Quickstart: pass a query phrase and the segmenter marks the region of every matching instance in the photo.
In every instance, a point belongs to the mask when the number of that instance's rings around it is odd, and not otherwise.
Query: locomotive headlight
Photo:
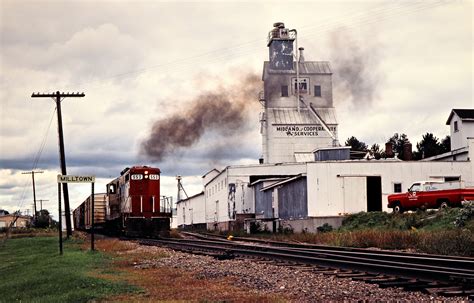
[[[148,174],[148,171],[145,171],[144,173],[145,175]]]
[[[148,175],[143,176],[146,178],[144,179],[148,179]]]

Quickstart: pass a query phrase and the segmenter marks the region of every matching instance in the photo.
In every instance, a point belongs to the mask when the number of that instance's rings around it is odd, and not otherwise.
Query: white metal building
[[[387,211],[387,196],[395,192],[405,192],[413,182],[421,180],[463,180],[465,185],[474,186],[474,170],[472,161],[442,162],[400,161],[368,160],[361,160],[357,161],[317,162],[308,163],[307,171],[308,189],[308,216],[324,216],[375,210],[381,206],[380,210]],[[371,196],[371,192],[375,192],[377,185],[381,190],[377,196]],[[470,147],[474,149],[474,139]]]
[[[178,214],[176,218],[177,222],[177,227],[185,228],[188,227],[194,227],[198,228],[201,227],[205,228],[205,217],[204,198],[204,191],[185,199],[183,199],[177,202],[177,212]]]
[[[205,223],[208,229],[227,230],[237,228],[241,228],[244,220],[258,217],[279,219],[279,223],[284,225],[290,222],[293,229],[297,231],[306,230],[313,231],[325,222],[330,222],[334,225],[340,224],[343,215],[363,211],[387,211],[387,196],[395,192],[406,191],[413,182],[421,180],[462,180],[466,186],[474,186],[474,169],[472,161],[440,161],[432,162],[385,160],[350,160],[346,161],[318,161],[303,163],[262,164],[262,165],[228,166],[205,184],[203,193],[182,201],[178,204],[178,219],[179,225],[196,225]],[[296,205],[295,200],[300,194],[296,194],[290,199],[280,194],[291,181],[302,177],[306,185],[298,189],[308,205],[304,208]],[[256,193],[270,190],[271,203],[270,210],[271,216],[265,216],[260,211],[262,207]],[[282,216],[281,209],[295,208],[298,213],[291,216]],[[470,152],[474,152],[474,138],[470,142]],[[262,182],[262,187],[253,186]],[[339,221],[333,221],[339,216]]]

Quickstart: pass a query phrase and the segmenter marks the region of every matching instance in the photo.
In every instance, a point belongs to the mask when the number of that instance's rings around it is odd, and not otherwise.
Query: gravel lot
[[[406,292],[401,289],[395,288],[380,289],[377,285],[354,281],[348,278],[338,278],[334,276],[315,273],[297,268],[293,268],[249,260],[227,260],[219,261],[212,257],[191,254],[174,251],[166,248],[150,246],[140,246],[136,248],[146,253],[167,253],[171,257],[139,261],[134,267],[139,268],[148,268],[164,266],[194,272],[197,279],[208,279],[228,277],[234,280],[234,285],[248,290],[262,293],[282,295],[292,302],[309,302],[333,300],[338,301],[402,301],[406,302],[449,301],[467,301],[467,298],[448,298],[424,294],[420,292]]]

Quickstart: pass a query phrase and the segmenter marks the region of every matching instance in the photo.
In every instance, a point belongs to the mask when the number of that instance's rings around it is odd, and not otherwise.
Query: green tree
[[[383,156],[384,152],[385,151],[381,150],[379,145],[375,143],[370,147],[370,149],[369,150],[372,156],[374,156],[374,158],[378,160],[379,159]]]
[[[358,140],[356,137],[352,136],[346,140],[345,145],[346,146],[351,146],[351,150],[354,151],[364,151],[364,152],[368,150],[368,148],[367,144],[363,142]]]
[[[441,141],[441,145],[443,149],[443,153],[451,151],[451,145],[450,136],[448,135],[443,139]]]
[[[442,140],[440,140],[435,136],[431,133],[427,133],[422,136],[422,140],[416,144],[417,150],[414,154],[414,159],[418,160],[435,156],[450,151],[450,141],[448,136]]]
[[[37,215],[36,219],[34,223],[34,226],[38,228],[43,228],[50,227],[51,221],[51,217],[49,211],[45,209],[38,211],[38,217]]]

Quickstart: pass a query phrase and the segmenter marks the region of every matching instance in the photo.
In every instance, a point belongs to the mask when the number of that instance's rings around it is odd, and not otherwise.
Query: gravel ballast
[[[403,301],[408,302],[447,301],[467,301],[467,298],[456,297],[450,298],[416,292],[407,292],[400,288],[380,288],[376,285],[357,281],[353,281],[349,278],[340,278],[333,275],[326,275],[309,271],[302,268],[282,266],[270,263],[242,259],[224,260],[218,260],[209,256],[197,255],[175,251],[167,248],[140,245],[137,249],[147,253],[156,253],[161,255],[165,253],[170,256],[164,258],[148,259],[137,263],[134,267],[143,269],[165,267],[174,268],[194,273],[197,279],[208,279],[229,278],[234,281],[233,285],[252,291],[268,294],[275,294],[280,295],[293,302],[309,302],[333,300],[338,301],[344,300],[353,301],[359,300],[370,301]]]

